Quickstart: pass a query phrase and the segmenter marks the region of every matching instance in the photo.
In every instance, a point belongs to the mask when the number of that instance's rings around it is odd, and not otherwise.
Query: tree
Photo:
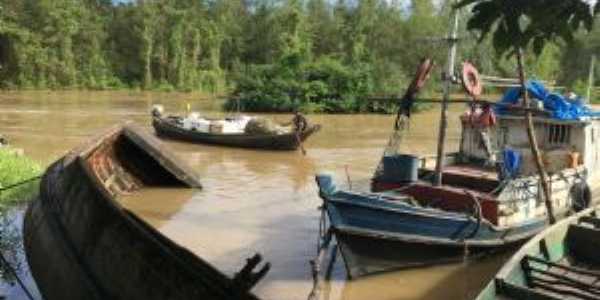
[[[596,2],[593,8],[590,3],[579,0],[530,0],[526,1],[514,0],[462,0],[457,7],[462,7],[473,4],[472,10],[473,14],[468,23],[469,29],[479,31],[481,40],[493,31],[493,44],[498,52],[504,53],[516,46],[524,48],[531,43],[536,54],[540,54],[546,42],[553,40],[559,37],[570,43],[576,31],[582,26],[589,31],[593,28],[594,14],[600,13],[600,2]]]
[[[520,81],[523,94],[524,106],[528,107],[528,95],[525,80],[523,50],[532,42],[534,51],[538,56],[543,50],[546,42],[553,40],[557,37],[561,37],[568,42],[572,40],[576,30],[582,25],[588,30],[592,29],[594,18],[594,12],[600,11],[600,3],[593,8],[586,3],[578,0],[537,0],[525,1],[511,0],[463,0],[458,7],[473,4],[473,14],[467,23],[470,29],[480,31],[482,40],[489,33],[493,32],[493,43],[498,53],[505,53],[512,49],[511,53],[516,53]],[[555,221],[548,178],[539,151],[534,130],[531,111],[526,111],[526,118],[527,132],[532,152],[538,171],[543,190],[549,221],[552,225]]]

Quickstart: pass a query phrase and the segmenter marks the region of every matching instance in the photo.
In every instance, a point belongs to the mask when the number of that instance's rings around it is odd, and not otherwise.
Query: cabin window
[[[547,139],[548,144],[553,145],[566,144],[570,144],[571,136],[571,125],[550,124],[546,125]]]

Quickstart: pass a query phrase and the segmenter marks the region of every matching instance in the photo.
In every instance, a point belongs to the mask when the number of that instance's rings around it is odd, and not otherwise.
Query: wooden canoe
[[[152,124],[158,136],[168,138],[196,143],[220,145],[224,146],[246,148],[252,148],[272,150],[295,150],[299,148],[300,144],[313,134],[320,130],[320,125],[310,125],[303,131],[299,133],[294,132],[282,134],[244,134],[246,133],[234,134],[208,133],[186,129],[176,124],[174,119],[159,117],[154,116]]]
[[[255,274],[246,269],[233,279],[229,278],[208,263],[173,242],[116,202],[117,197],[148,187],[184,187],[201,188],[200,183],[191,170],[179,161],[152,136],[131,124],[113,127],[75,149],[49,167],[46,171],[41,182],[39,197],[28,206],[24,222],[24,243],[27,257],[33,276],[46,300],[93,299],[220,299],[258,299],[248,291],[258,279]],[[257,265],[255,260],[249,267]]]
[[[565,299],[600,299],[600,257],[597,252],[600,247],[600,220],[597,216],[597,208],[590,208],[557,223],[537,235],[524,245],[501,269],[494,278],[477,297],[478,300],[509,299],[556,300]]]

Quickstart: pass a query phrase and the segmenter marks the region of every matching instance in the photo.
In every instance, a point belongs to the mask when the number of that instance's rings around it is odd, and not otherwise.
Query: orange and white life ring
[[[482,94],[483,90],[483,85],[478,71],[472,63],[468,62],[464,62],[463,64],[461,80],[463,86],[467,93],[474,98],[478,97]]]

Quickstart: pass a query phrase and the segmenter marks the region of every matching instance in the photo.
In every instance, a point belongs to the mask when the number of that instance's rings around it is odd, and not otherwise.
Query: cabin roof
[[[596,117],[584,117],[578,120],[564,120],[547,117],[534,116],[532,119],[534,122],[545,123],[564,125],[582,125],[584,126],[589,124],[593,121],[598,121],[600,118]],[[526,116],[520,115],[498,115],[497,118],[507,120],[524,120]]]

